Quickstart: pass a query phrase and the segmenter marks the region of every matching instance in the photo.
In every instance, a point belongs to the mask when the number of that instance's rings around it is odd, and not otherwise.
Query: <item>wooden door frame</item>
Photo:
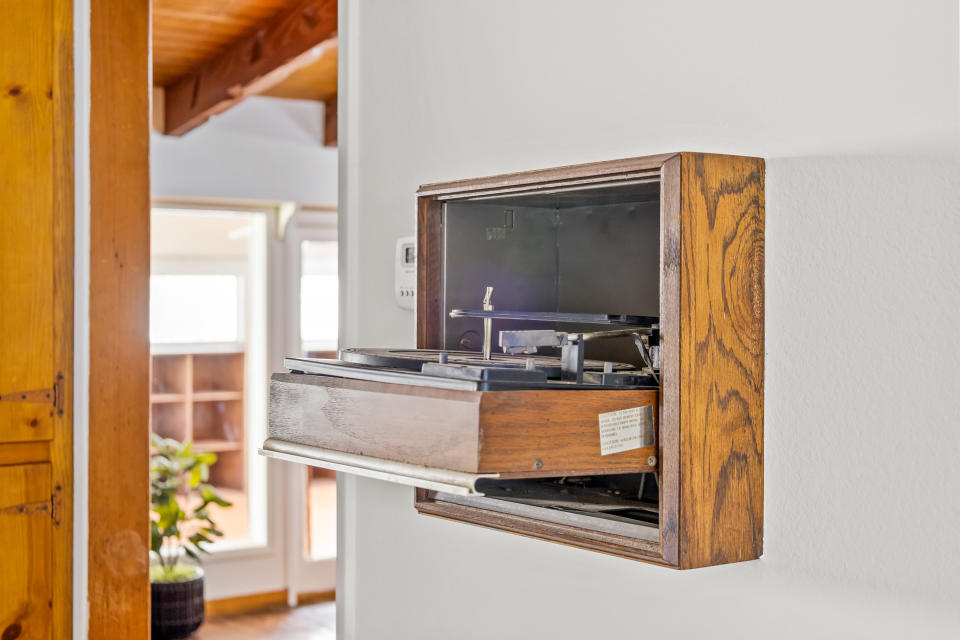
[[[150,0],[85,0],[89,7],[89,223],[89,388],[87,480],[87,566],[88,638],[149,638],[149,472],[148,416],[149,369],[148,317],[150,188],[149,184],[150,89],[149,80]],[[80,629],[75,637],[86,637]]]

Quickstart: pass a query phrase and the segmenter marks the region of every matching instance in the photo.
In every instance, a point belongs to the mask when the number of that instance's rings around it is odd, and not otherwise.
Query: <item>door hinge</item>
[[[52,518],[54,500],[52,495],[50,501],[40,501],[7,506],[0,509],[0,515],[31,515],[39,513],[50,513]]]
[[[61,486],[58,484],[51,495],[50,502],[50,515],[55,525],[59,525],[61,520],[62,501],[61,498]]]
[[[56,381],[52,388],[36,389],[32,390],[11,392],[0,394],[0,403],[15,402],[43,404],[53,404],[59,416],[63,414],[63,382],[64,378],[62,374],[58,373]]]
[[[23,503],[0,508],[0,516],[7,515],[32,515],[42,513],[48,513],[56,525],[60,524],[62,506],[61,493],[59,485],[52,494],[49,500]]]

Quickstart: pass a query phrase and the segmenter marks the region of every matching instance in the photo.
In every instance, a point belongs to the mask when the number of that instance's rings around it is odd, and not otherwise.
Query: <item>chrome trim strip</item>
[[[458,495],[485,495],[476,488],[477,481],[486,478],[498,478],[499,474],[477,474],[427,467],[360,455],[336,451],[277,439],[268,438],[258,452],[264,456],[333,470],[416,487]]]
[[[398,371],[367,368],[337,360],[326,360],[288,357],[283,360],[283,367],[291,371],[301,371],[308,374],[315,374],[370,381],[455,390],[477,391],[478,385],[476,381],[429,376],[414,372],[409,373]]]

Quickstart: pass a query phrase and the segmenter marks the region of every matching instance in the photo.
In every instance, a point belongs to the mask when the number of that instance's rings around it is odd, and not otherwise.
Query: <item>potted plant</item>
[[[191,441],[181,442],[151,434],[151,441],[155,452],[151,458],[150,468],[152,517],[151,522],[151,565],[150,570],[152,609],[152,637],[156,640],[186,638],[202,624],[204,617],[203,572],[198,565],[186,561],[187,556],[199,563],[199,553],[208,553],[204,546],[222,535],[211,518],[208,509],[211,504],[229,508],[230,503],[222,499],[208,482],[210,466],[217,462],[215,453],[193,451]]]

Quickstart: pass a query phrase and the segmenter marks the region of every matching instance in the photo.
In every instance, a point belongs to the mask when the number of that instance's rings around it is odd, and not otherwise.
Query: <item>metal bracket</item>
[[[62,507],[61,490],[59,485],[52,494],[49,500],[24,503],[12,505],[0,508],[0,516],[7,515],[32,515],[48,513],[56,526],[60,524],[60,520]]]
[[[0,516],[5,515],[33,515],[39,513],[51,513],[53,502],[51,495],[51,501],[40,501],[7,506],[0,509]]]
[[[326,449],[314,446],[269,437],[258,451],[261,455],[287,461],[294,462],[406,485],[461,495],[483,495],[482,490],[477,488],[477,483],[481,480],[500,477],[498,473],[472,473],[428,467]]]
[[[14,402],[40,404],[52,404],[57,411],[58,415],[63,415],[63,398],[64,394],[62,389],[64,377],[58,372],[56,382],[52,388],[37,389],[24,391],[9,392],[4,394],[0,394],[0,402]]]

